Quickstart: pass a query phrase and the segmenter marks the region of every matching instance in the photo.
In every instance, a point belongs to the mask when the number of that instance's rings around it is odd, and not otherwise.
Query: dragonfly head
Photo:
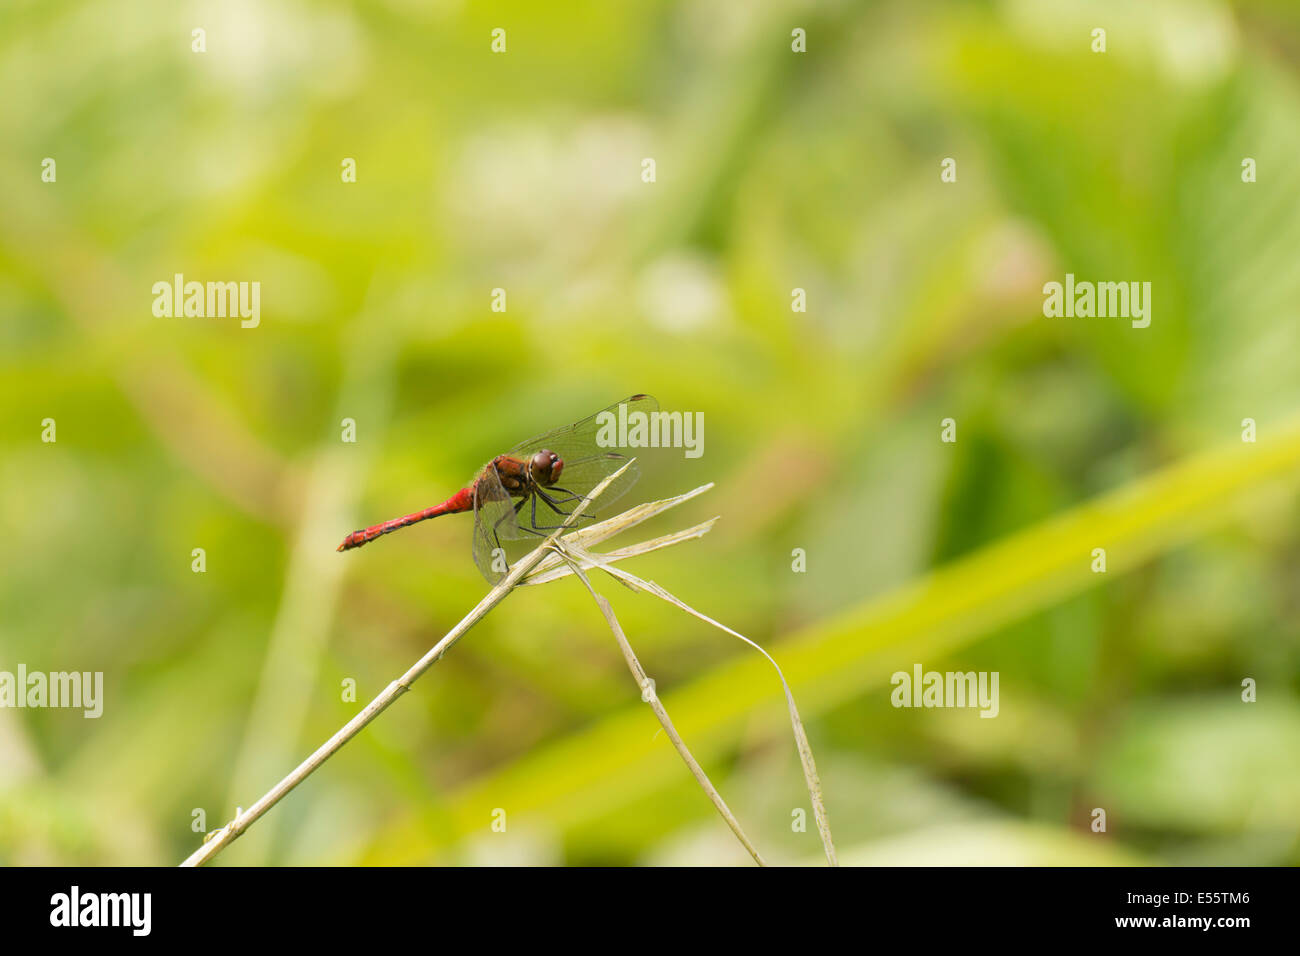
[[[564,466],[563,458],[548,449],[541,449],[530,460],[530,473],[533,479],[544,486],[548,486],[559,480]]]

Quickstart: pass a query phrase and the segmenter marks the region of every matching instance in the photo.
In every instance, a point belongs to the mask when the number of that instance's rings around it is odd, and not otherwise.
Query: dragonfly
[[[639,393],[572,424],[551,430],[521,443],[487,463],[467,485],[440,504],[350,533],[338,547],[340,552],[359,548],[382,536],[441,515],[473,512],[472,556],[488,583],[498,583],[508,571],[506,543],[541,539],[553,532],[602,480],[628,463],[629,457],[597,441],[609,413],[616,423],[625,412],[629,419],[637,413],[653,414],[660,407],[653,397]],[[594,521],[631,487],[639,473],[634,462],[603,491],[591,514],[585,509],[577,521]]]

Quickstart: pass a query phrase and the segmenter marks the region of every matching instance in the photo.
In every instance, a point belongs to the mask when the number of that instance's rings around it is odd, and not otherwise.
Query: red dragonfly
[[[598,443],[597,436],[610,413],[616,423],[624,407],[627,414],[657,412],[659,403],[651,396],[638,394],[577,422],[529,439],[489,462],[468,485],[438,505],[350,533],[336,550],[343,551],[361,547],[381,536],[440,515],[473,511],[475,516],[472,551],[475,562],[489,583],[497,583],[508,570],[503,543],[545,537],[560,526],[577,502],[581,502],[601,480],[627,463],[629,457]],[[596,503],[597,515],[585,510],[578,520],[594,519],[630,488],[638,476],[635,463],[605,489]]]

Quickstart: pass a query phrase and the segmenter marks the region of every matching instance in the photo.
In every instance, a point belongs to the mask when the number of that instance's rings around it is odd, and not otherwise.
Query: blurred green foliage
[[[446,517],[346,556],[333,551],[346,531],[440,501],[495,452],[638,390],[705,417],[705,455],[649,454],[637,493],[647,499],[717,482],[654,532],[721,514],[707,538],[638,560],[632,570],[769,647],[789,672],[816,754],[842,860],[863,863],[1300,863],[1300,320],[1300,9],[1287,2],[636,2],[551,5],[283,0],[135,4],[10,0],[0,13],[0,477],[0,669],[104,671],[105,714],[0,709],[0,863],[171,863],[198,846],[194,810],[214,829],[265,791],[434,643],[482,594],[465,519]],[[732,863],[746,858],[661,736],[586,592],[570,580],[514,593],[404,698],[224,854],[228,863]],[[685,736],[759,847],[775,862],[818,861],[816,832],[791,832],[791,810],[808,804],[775,677],[741,645],[651,599],[598,580]],[[913,666],[1001,673],[1001,714],[891,708],[889,676]],[[1042,285],[1065,276],[1153,283],[1153,324],[1042,317]],[[151,285],[173,277],[262,282],[262,324],[153,316]],[[1090,572],[1092,548],[1108,548],[1107,574]],[[942,158],[957,158],[958,182],[940,183]],[[1093,807],[1107,809],[1108,833],[1089,831]],[[1259,703],[1240,702],[1243,678],[1258,681]],[[492,28],[507,29],[507,53],[490,53]],[[791,573],[791,549],[807,549],[808,572]],[[791,53],[792,28],[807,30],[808,53]],[[1258,161],[1258,183],[1241,182],[1242,158]],[[1108,52],[1089,49],[1096,26],[1108,29]],[[357,421],[357,443],[340,442],[342,419]],[[491,311],[492,289],[507,289],[508,312]],[[1245,417],[1258,422],[1258,443],[1240,441]],[[959,441],[938,441],[950,416]]]

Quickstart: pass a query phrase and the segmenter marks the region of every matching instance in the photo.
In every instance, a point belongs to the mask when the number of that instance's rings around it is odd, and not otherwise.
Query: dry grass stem
[[[575,573],[593,596],[617,640],[630,669],[669,738],[714,805],[745,848],[760,865],[767,865],[679,736],[625,636],[608,602],[596,593],[584,571],[598,567],[633,590],[645,590],[758,649],[776,669],[784,687],[797,746],[828,860],[834,865],[836,861],[812,753],[789,688],[779,667],[767,652],[746,637],[686,605],[664,589],[614,566],[615,562],[666,548],[705,535],[717,520],[716,516],[693,527],[597,555],[589,548],[705,492],[714,486],[710,483],[673,498],[638,505],[618,515],[589,526],[570,530],[586,509],[627,466],[602,481],[556,531],[514,565],[504,579],[418,661],[321,746],[246,810],[241,808],[233,820],[207,836],[202,846],[180,865],[199,866],[210,861],[384,711],[517,585],[546,583]]]
[[[584,572],[566,551],[563,542],[557,542],[552,545],[560,559],[565,561],[593,597],[614,634],[631,672],[641,690],[643,701],[649,704],[669,739],[708,797],[740,842],[760,866],[767,866],[766,862],[744,832],[740,824],[680,736],[656,693],[655,682],[649,678],[627,639],[608,601],[596,592]]]
[[[697,618],[737,638],[755,649],[764,656],[776,671],[783,687],[792,729],[819,833],[828,862],[832,866],[839,866],[826,811],[819,777],[810,745],[789,685],[779,666],[767,651],[754,641],[688,605],[655,583],[643,579],[611,564],[609,560],[611,554],[596,554],[583,550],[573,542],[575,535],[566,535],[557,543],[571,553],[574,572],[579,567],[589,569],[597,566],[633,590],[644,590],[668,602]],[[565,568],[556,573],[547,574],[549,581],[570,571]]]
[[[239,809],[235,819],[205,837],[204,843],[180,865],[197,866],[205,864],[236,839],[396,700],[455,643],[514,589],[527,574],[550,553],[547,549],[631,463],[630,461],[595,487],[589,496],[578,504],[562,525],[537,548],[519,560],[504,578],[456,625],[401,677],[391,683],[359,713],[297,767],[247,809]]]

